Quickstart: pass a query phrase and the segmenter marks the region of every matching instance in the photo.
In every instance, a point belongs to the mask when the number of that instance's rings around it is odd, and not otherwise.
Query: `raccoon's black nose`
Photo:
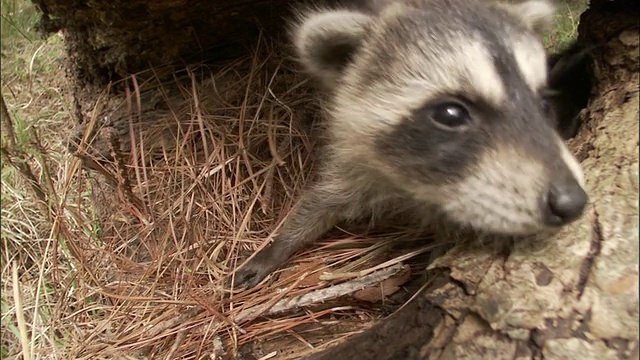
[[[582,187],[573,179],[559,179],[551,182],[546,194],[545,199],[546,200],[544,205],[546,214],[545,219],[548,225],[553,226],[559,226],[567,224],[575,220],[581,216],[585,208],[588,201],[588,196]]]

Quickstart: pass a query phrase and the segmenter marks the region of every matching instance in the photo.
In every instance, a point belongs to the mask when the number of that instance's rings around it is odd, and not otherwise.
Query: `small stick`
[[[174,343],[172,346],[165,359],[170,360],[174,357],[173,356],[178,349],[181,344],[186,336],[186,331],[182,330],[176,335]]]
[[[14,296],[16,318],[20,335],[20,339],[21,345],[23,352],[23,359],[27,360],[31,360],[31,356],[30,351],[28,335],[26,326],[26,322],[24,316],[24,309],[22,305],[22,297],[20,291],[21,288],[19,284],[18,269],[17,264],[14,260],[13,264],[12,273]]]
[[[302,295],[291,298],[286,298],[278,300],[274,304],[271,302],[251,307],[238,313],[237,315],[224,322],[233,326],[238,323],[248,321],[262,315],[271,315],[326,301],[350,294],[362,289],[376,285],[378,283],[387,279],[401,271],[404,267],[400,262],[390,267],[377,271],[363,277],[332,286],[325,289],[321,289]],[[148,330],[151,335],[156,335],[168,328],[184,322],[200,313],[200,310],[194,309],[178,317],[156,324],[153,329]],[[299,280],[290,287],[291,289],[305,277],[302,275]],[[217,321],[216,325],[221,324],[223,321]]]
[[[326,288],[313,291],[306,294],[287,299],[283,299],[274,304],[269,310],[265,312],[265,315],[271,315],[326,301],[350,294],[362,289],[373,286],[378,283],[385,280],[403,270],[403,265],[399,263],[388,268],[377,271],[363,277],[349,281]],[[269,305],[259,305],[240,312],[235,318],[236,322],[248,317],[257,312],[262,312]]]

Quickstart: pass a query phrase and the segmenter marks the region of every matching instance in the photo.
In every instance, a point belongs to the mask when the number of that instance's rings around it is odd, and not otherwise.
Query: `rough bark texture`
[[[46,33],[63,30],[72,60],[77,67],[79,79],[92,84],[104,84],[110,80],[115,80],[152,67],[179,62],[189,63],[211,58],[217,59],[234,57],[247,51],[245,45],[256,41],[260,27],[271,33],[278,28],[291,0],[234,0],[228,1],[146,0],[92,0],[88,1],[68,0],[32,0],[44,12],[39,28]]]
[[[413,302],[373,328],[335,347],[310,357],[314,360],[355,359],[632,359],[638,359],[638,110],[638,42],[638,4],[636,0],[620,1],[594,0],[581,19],[580,38],[602,45],[595,50],[595,84],[579,135],[569,143],[579,157],[585,170],[591,203],[583,219],[548,240],[533,244],[519,244],[505,253],[493,253],[486,249],[463,246],[453,249],[429,267],[433,282]]]
[[[99,95],[110,82],[126,78],[132,74],[158,67],[180,68],[199,61],[228,59],[246,53],[249,46],[258,40],[261,29],[267,34],[273,35],[282,30],[283,17],[289,14],[292,0],[91,0],[87,1],[71,0],[32,0],[43,13],[38,27],[44,35],[59,31],[64,34],[70,62],[68,69],[73,82],[77,121],[82,122],[91,112]],[[172,71],[164,71],[169,77]]]

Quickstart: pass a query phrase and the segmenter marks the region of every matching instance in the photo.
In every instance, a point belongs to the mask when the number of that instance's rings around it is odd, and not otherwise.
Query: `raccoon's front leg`
[[[266,247],[235,273],[234,287],[252,287],[256,285],[272,272],[283,264],[296,252],[314,241],[344,218],[348,208],[351,208],[358,197],[356,193],[345,188],[342,182],[323,180],[304,193],[289,219],[284,223],[283,227],[272,243]]]

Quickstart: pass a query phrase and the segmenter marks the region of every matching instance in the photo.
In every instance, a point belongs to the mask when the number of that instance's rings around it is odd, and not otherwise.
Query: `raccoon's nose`
[[[551,226],[559,226],[567,224],[575,220],[581,216],[585,208],[588,201],[588,196],[582,187],[573,178],[567,179],[565,178],[552,181],[549,185],[543,206],[544,206],[545,216],[546,223]]]

